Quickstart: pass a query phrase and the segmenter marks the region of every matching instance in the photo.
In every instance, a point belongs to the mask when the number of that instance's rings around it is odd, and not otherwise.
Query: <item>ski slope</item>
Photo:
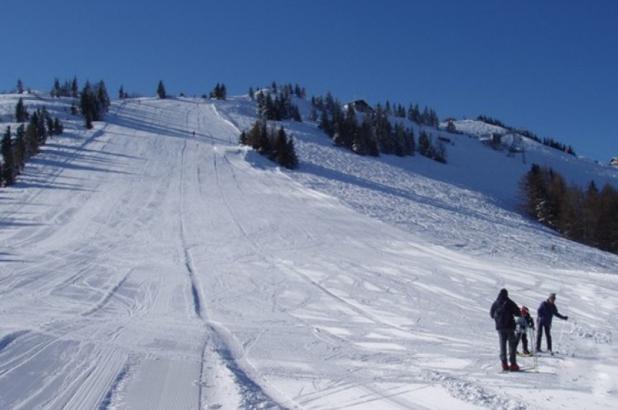
[[[237,145],[239,131],[254,121],[254,105],[246,98],[218,101],[143,98],[115,102],[105,121],[89,131],[80,130],[79,120],[66,115],[67,134],[51,141],[29,165],[17,185],[0,191],[0,408],[134,409],[259,408],[321,409],[332,408],[428,409],[479,408],[611,408],[617,406],[618,354],[613,336],[617,326],[618,257],[567,241],[516,214],[516,182],[534,156],[568,171],[575,178],[614,182],[617,171],[530,148],[527,162],[489,150],[469,135],[452,136],[447,167],[422,158],[364,158],[334,147],[313,123],[285,123],[295,136],[301,164],[299,171],[282,171],[258,155]],[[507,287],[513,299],[534,309],[551,292],[558,292],[558,309],[571,319],[554,325],[554,345],[560,356],[539,358],[536,371],[518,374],[498,374],[497,335],[487,312],[501,287]],[[0,107],[14,105],[15,97],[1,96]],[[533,359],[521,358],[520,364],[530,369]],[[59,114],[67,107],[56,103]]]

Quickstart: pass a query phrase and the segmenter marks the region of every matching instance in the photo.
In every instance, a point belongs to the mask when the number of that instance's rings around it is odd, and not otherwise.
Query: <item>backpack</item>
[[[493,317],[496,323],[496,329],[514,329],[515,325],[512,312],[509,306],[509,299],[506,299],[496,306]]]

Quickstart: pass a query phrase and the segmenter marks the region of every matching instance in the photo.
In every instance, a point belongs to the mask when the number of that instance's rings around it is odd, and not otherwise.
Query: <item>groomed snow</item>
[[[490,149],[467,135],[450,136],[448,166],[417,157],[368,159],[334,147],[313,123],[285,123],[295,136],[301,164],[297,171],[283,171],[253,152],[237,145],[239,131],[253,122],[255,107],[245,98],[217,101],[143,98],[115,102],[105,120],[90,131],[81,130],[79,119],[63,114],[68,133],[51,141],[27,167],[17,185],[0,191],[0,408],[192,409],[197,408],[443,408],[612,408],[617,406],[618,354],[614,340],[618,294],[618,257],[564,240],[515,213],[518,179],[534,160],[554,167],[576,183],[616,181],[617,171],[531,145],[523,158]],[[507,287],[515,301],[535,309],[549,292],[558,292],[558,309],[571,320],[554,324],[555,357],[539,357],[537,370],[519,374],[498,373],[497,336],[487,311],[501,287]],[[63,113],[68,104],[38,97],[54,112]],[[0,108],[10,113],[17,96],[0,96]],[[522,367],[531,368],[533,359],[521,358]]]

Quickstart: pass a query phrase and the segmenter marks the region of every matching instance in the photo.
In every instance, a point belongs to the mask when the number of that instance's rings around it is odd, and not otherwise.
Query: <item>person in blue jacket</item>
[[[499,335],[500,353],[500,358],[502,366],[502,370],[519,371],[520,369],[516,361],[516,354],[517,338],[515,334],[515,328],[516,326],[514,317],[521,315],[519,307],[509,298],[507,289],[501,289],[496,300],[492,305],[490,311],[490,315],[495,321],[496,329]],[[508,342],[510,367],[507,361],[507,341]]]
[[[555,304],[556,297],[556,293],[551,293],[546,301],[543,301],[540,305],[537,311],[538,316],[537,317],[538,330],[536,344],[536,351],[541,352],[542,333],[545,332],[546,338],[547,348],[549,352],[552,352],[551,326],[553,317],[553,315],[563,320],[568,320],[568,316],[564,316],[559,313]]]

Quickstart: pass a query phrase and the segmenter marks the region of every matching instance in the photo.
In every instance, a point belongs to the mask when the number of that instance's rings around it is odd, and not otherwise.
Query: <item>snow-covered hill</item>
[[[251,151],[237,146],[238,134],[254,121],[255,105],[245,97],[225,101],[133,99],[114,103],[105,121],[86,133],[77,119],[66,118],[67,134],[50,142],[28,166],[16,186],[0,190],[0,408],[481,408],[611,408],[617,405],[618,351],[612,336],[618,323],[615,315],[618,292],[618,257],[565,240],[516,213],[518,179],[533,162],[550,165],[576,183],[616,183],[617,170],[580,160],[530,141],[524,157],[490,149],[475,136],[448,134],[448,166],[419,157],[361,157],[332,145],[313,123],[284,123],[294,136],[301,164],[297,171],[285,172]],[[487,311],[501,287],[507,287],[516,302],[534,308],[551,292],[558,292],[558,308],[571,320],[554,324],[556,357],[539,357],[537,370],[519,374],[498,374],[497,336]],[[0,96],[0,110],[10,111],[16,96]],[[534,360],[522,357],[521,364],[530,369]],[[59,113],[69,106],[57,101]]]

